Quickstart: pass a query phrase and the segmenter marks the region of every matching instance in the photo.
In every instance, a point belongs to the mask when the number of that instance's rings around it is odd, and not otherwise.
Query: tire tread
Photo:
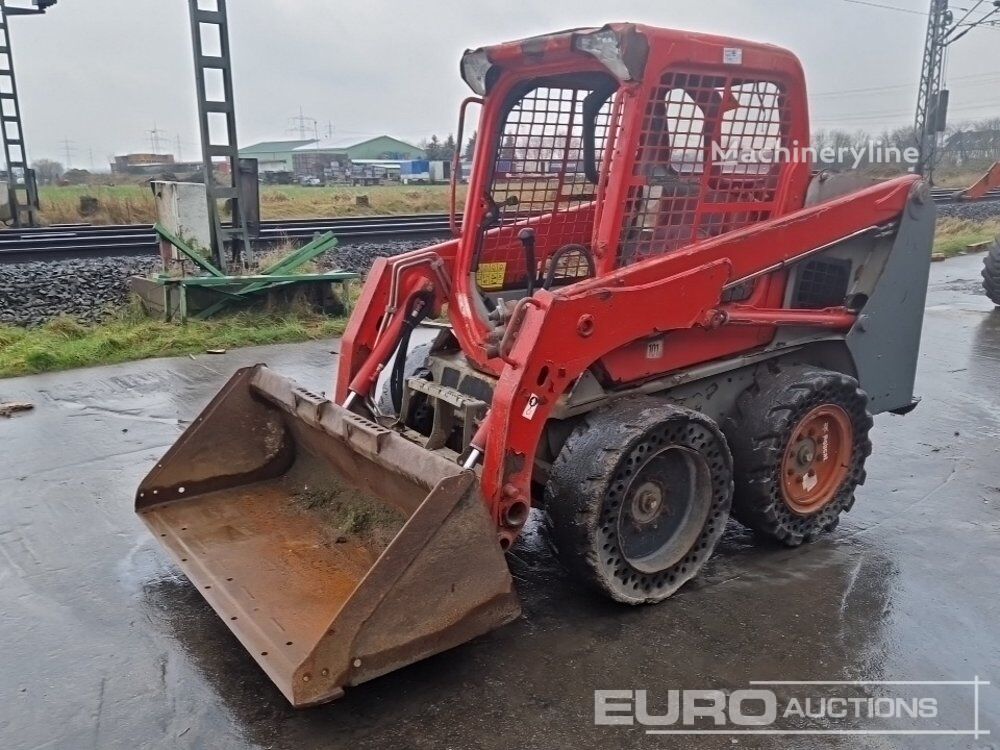
[[[735,472],[734,517],[746,527],[790,546],[798,546],[837,526],[841,512],[848,512],[855,502],[854,492],[865,480],[864,461],[871,452],[869,433],[874,421],[867,409],[868,399],[854,378],[842,373],[808,367],[799,366],[784,369],[763,383],[757,383],[739,396],[736,415],[727,425],[726,431],[733,453]],[[820,511],[810,516],[799,516],[791,512],[781,499],[780,466],[787,442],[796,421],[816,405],[830,402],[843,406],[851,417],[854,427],[854,452],[851,470],[833,500]]]

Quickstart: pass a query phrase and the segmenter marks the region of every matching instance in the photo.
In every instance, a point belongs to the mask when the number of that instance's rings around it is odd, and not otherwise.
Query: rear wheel
[[[990,248],[984,261],[984,268],[982,272],[984,290],[991,301],[1000,307],[1000,236]]]
[[[859,388],[856,380],[843,374],[810,368],[794,368],[782,372],[762,386],[751,386],[738,400],[738,413],[727,430],[733,452],[735,471],[734,517],[747,527],[794,547],[836,527],[840,514],[852,508],[855,489],[865,480],[864,463],[872,448],[868,435],[873,420],[867,410],[867,397]]]
[[[726,441],[716,424],[705,415],[650,398],[627,401],[589,414],[567,440],[552,467],[545,492],[547,516],[551,535],[563,562],[575,576],[618,601],[634,604],[658,602],[668,597],[695,575],[711,554],[724,529],[732,497],[732,461]]]

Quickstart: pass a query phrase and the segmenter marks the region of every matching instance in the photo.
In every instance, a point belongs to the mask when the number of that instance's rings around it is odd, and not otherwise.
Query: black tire
[[[737,399],[737,416],[727,423],[726,431],[733,454],[735,473],[733,516],[746,527],[790,546],[797,546],[835,528],[839,522],[840,514],[852,508],[856,488],[865,482],[865,460],[871,452],[869,433],[874,421],[867,409],[868,399],[854,378],[831,371],[802,367],[787,369],[752,386]],[[850,456],[838,465],[846,467],[843,477],[830,488],[827,501],[811,513],[793,509],[782,485],[782,471],[787,471],[786,452],[797,426],[824,404],[840,407],[849,419],[853,434],[844,442],[851,446]]]
[[[430,373],[428,366],[432,345],[432,341],[412,348],[407,354],[404,366],[404,384],[407,379],[414,377],[423,377],[430,380]],[[378,408],[382,415],[389,417],[397,417],[397,411],[393,405],[390,390],[390,384],[387,379],[382,388],[377,403]]]
[[[998,238],[990,248],[984,260],[984,267],[982,273],[984,290],[989,299],[996,305],[1000,306],[1000,238]]]
[[[620,602],[636,604],[661,602],[694,577],[713,551],[724,530],[732,498],[732,460],[724,435],[714,422],[704,415],[650,397],[626,400],[588,414],[568,438],[552,466],[545,490],[546,516],[550,534],[561,560],[575,577]]]

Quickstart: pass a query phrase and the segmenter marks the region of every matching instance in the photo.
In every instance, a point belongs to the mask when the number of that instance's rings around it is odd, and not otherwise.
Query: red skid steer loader
[[[810,141],[804,74],[795,55],[771,45],[629,24],[566,31],[466,52],[460,71],[475,95],[463,104],[460,120],[479,105],[478,137],[464,214],[452,240],[375,263],[343,339],[334,400],[326,400],[260,365],[239,371],[142,482],[135,503],[141,518],[282,692],[297,707],[323,702],[362,682],[451,647],[516,619],[520,610],[504,555],[539,506],[565,566],[588,585],[623,603],[661,602],[694,576],[711,554],[729,518],[792,546],[833,529],[863,480],[873,413],[910,411],[935,217],[927,188],[915,175],[855,190],[840,177],[814,174],[802,150]],[[410,347],[411,332],[422,320],[446,314],[449,324],[429,346]]]

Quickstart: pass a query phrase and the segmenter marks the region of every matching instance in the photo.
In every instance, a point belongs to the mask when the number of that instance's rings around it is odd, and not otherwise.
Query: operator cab
[[[470,186],[464,237],[473,300],[481,300],[480,317],[496,319],[499,300],[514,301],[542,289],[557,289],[767,219],[803,204],[785,189],[793,179],[807,185],[809,165],[794,165],[781,158],[807,130],[800,70],[794,58],[760,73],[746,68],[754,53],[785,53],[765,45],[727,46],[717,37],[683,34],[702,54],[673,61],[673,32],[626,24],[570,31],[465,53],[462,66],[464,78],[477,93],[485,94],[477,158]]]

